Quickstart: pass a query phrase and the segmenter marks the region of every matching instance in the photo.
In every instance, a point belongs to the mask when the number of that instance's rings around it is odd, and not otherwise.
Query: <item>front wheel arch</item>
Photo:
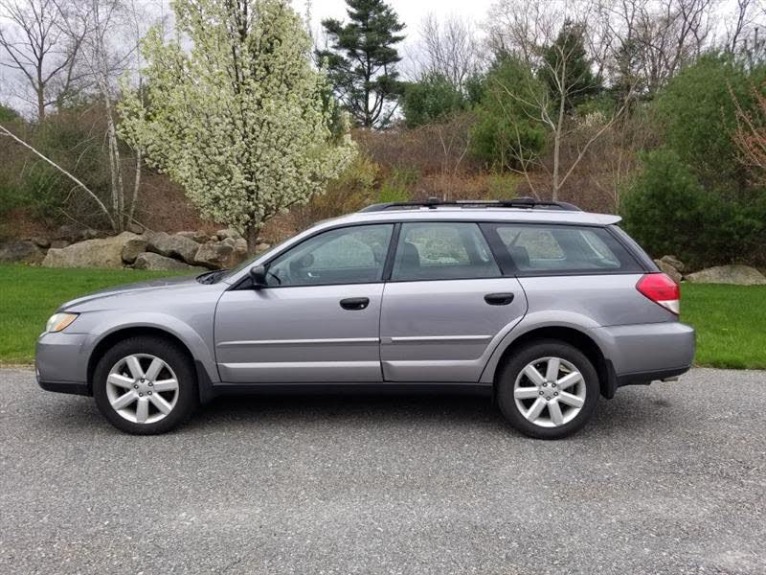
[[[186,355],[189,362],[194,365],[195,361],[193,356],[187,345],[178,337],[168,332],[158,328],[148,327],[132,327],[119,330],[111,333],[99,341],[91,353],[88,364],[87,376],[88,394],[93,396],[93,380],[96,367],[105,353],[119,343],[128,339],[146,337],[163,339],[176,346],[180,351]]]

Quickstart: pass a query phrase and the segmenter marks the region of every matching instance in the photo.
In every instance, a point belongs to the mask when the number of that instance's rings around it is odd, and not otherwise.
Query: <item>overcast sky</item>
[[[386,0],[406,26],[404,32],[407,37],[399,47],[400,54],[404,59],[400,66],[401,70],[405,77],[416,71],[412,60],[417,57],[417,44],[420,39],[420,31],[421,23],[426,16],[433,12],[440,20],[451,15],[471,22],[477,26],[477,33],[486,20],[489,8],[497,0]],[[311,0],[312,30],[321,45],[321,19],[332,18],[348,21],[345,0]],[[294,8],[305,15],[306,5],[305,0],[292,0]]]
[[[484,19],[493,0],[387,0],[389,4],[407,26],[407,30],[411,33],[417,29],[423,17],[432,12],[438,15],[453,15],[461,16],[478,21]],[[312,5],[313,20],[318,24],[321,19],[330,18],[346,19],[346,5],[344,0],[313,0]],[[305,10],[305,3],[301,0],[294,0],[296,8]]]

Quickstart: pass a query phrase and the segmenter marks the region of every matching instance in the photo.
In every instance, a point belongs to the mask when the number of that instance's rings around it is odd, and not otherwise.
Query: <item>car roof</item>
[[[453,206],[424,207],[403,207],[399,209],[388,209],[384,211],[358,212],[323,222],[328,225],[359,223],[421,221],[461,221],[527,223],[571,224],[604,226],[616,224],[621,221],[621,217],[616,215],[564,210],[513,208]]]

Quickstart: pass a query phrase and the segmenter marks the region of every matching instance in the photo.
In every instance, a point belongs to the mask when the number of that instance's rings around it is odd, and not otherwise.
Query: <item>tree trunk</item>
[[[256,254],[256,246],[258,245],[261,228],[260,224],[255,224],[253,225],[249,225],[245,230],[245,238],[248,244],[248,252],[251,256]]]
[[[42,87],[37,88],[37,95],[38,117],[38,121],[42,123],[45,119],[45,96],[44,91]]]
[[[560,154],[563,126],[565,119],[565,99],[566,91],[561,89],[559,106],[558,119],[554,132],[554,149],[552,187],[552,201],[558,201],[559,189],[561,185],[560,180]]]

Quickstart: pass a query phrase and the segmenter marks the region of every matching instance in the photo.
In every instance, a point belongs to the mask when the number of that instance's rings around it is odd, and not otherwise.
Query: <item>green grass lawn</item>
[[[697,352],[695,361],[698,365],[722,368],[747,369],[766,369],[766,286],[741,286],[686,284],[682,286],[681,320],[694,326],[697,332]]]
[[[138,270],[57,269],[14,265],[0,265],[0,364],[24,364],[33,362],[35,341],[43,330],[47,320],[59,305],[73,298],[107,287],[150,279],[172,276],[175,272],[153,272]]]
[[[173,275],[171,272],[151,272],[132,270],[51,269],[35,267],[0,265],[0,363],[11,364],[32,363],[34,353],[34,342],[43,329],[47,319],[61,303],[81,295],[114,285]],[[697,328],[698,345],[696,363],[705,366],[732,368],[766,369],[766,286],[683,285],[682,320]]]

